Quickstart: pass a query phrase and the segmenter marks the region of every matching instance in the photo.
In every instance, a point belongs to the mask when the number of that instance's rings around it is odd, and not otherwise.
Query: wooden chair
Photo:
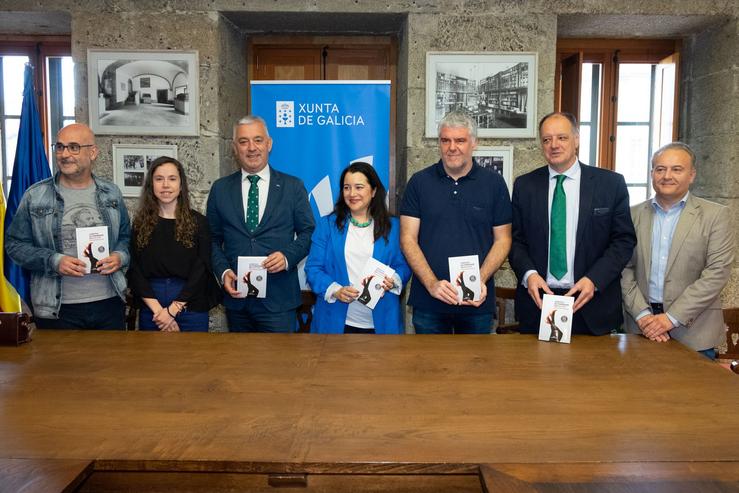
[[[316,301],[316,295],[311,291],[302,290],[301,293],[301,303],[296,312],[299,333],[309,333],[310,331],[311,323],[313,318],[312,309]]]
[[[727,308],[723,310],[724,319],[727,329],[726,334],[727,352],[717,356],[722,359],[739,359],[739,308]]]
[[[517,333],[519,326],[518,322],[506,323],[506,306],[508,301],[513,301],[515,297],[515,288],[505,288],[496,286],[495,291],[496,301],[497,319],[498,321],[496,329],[496,334],[504,334]]]
[[[136,326],[138,315],[138,311],[134,303],[134,298],[129,288],[126,294],[125,322],[126,330],[131,331],[137,330]]]

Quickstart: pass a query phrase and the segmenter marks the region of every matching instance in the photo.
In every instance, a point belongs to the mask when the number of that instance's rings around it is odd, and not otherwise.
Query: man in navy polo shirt
[[[490,333],[495,302],[493,276],[507,257],[512,242],[511,231],[512,214],[509,194],[503,178],[495,171],[478,166],[471,155],[476,146],[476,124],[466,113],[454,111],[447,114],[439,123],[439,144],[441,161],[413,175],[407,185],[401,207],[401,247],[414,273],[409,302],[413,307],[413,324],[417,334]],[[479,302],[458,302],[456,289],[450,280],[448,258],[467,255],[477,255],[480,263],[482,296]]]

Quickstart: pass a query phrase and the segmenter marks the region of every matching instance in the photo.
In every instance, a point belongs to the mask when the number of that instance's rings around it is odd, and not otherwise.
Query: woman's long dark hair
[[[388,237],[391,227],[390,216],[385,204],[386,196],[386,191],[375,170],[372,166],[364,162],[355,162],[343,170],[340,180],[340,189],[334,209],[336,217],[336,225],[339,230],[343,230],[346,222],[351,213],[343,197],[343,190],[344,180],[347,173],[361,173],[366,177],[371,189],[375,192],[370,202],[368,212],[374,223],[374,240],[377,241],[381,236],[388,242]]]
[[[165,164],[172,164],[177,168],[180,179],[180,194],[177,200],[175,215],[175,239],[187,248],[193,247],[196,227],[196,221],[190,206],[188,185],[183,165],[175,159],[167,156],[161,156],[152,162],[147,172],[133,226],[137,233],[137,243],[135,247],[141,250],[148,244],[152,233],[159,219],[159,203],[153,192],[153,174],[157,168]]]

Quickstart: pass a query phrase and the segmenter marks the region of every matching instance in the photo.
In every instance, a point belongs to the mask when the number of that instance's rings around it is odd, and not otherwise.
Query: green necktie
[[[247,202],[246,221],[246,226],[249,232],[254,232],[258,225],[259,221],[259,192],[257,183],[260,177],[257,175],[248,175],[247,178],[250,183]]]
[[[567,270],[566,241],[566,195],[563,186],[563,182],[566,177],[561,174],[557,176],[557,183],[555,187],[551,210],[551,220],[549,254],[549,270],[554,277],[559,280],[566,274]]]

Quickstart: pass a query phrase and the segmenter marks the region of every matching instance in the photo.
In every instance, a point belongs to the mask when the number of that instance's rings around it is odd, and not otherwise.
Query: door
[[[579,106],[581,87],[581,73],[583,60],[583,56],[582,52],[578,52],[562,59],[560,66],[560,95],[559,106],[556,111],[568,112],[577,117],[579,114]]]

